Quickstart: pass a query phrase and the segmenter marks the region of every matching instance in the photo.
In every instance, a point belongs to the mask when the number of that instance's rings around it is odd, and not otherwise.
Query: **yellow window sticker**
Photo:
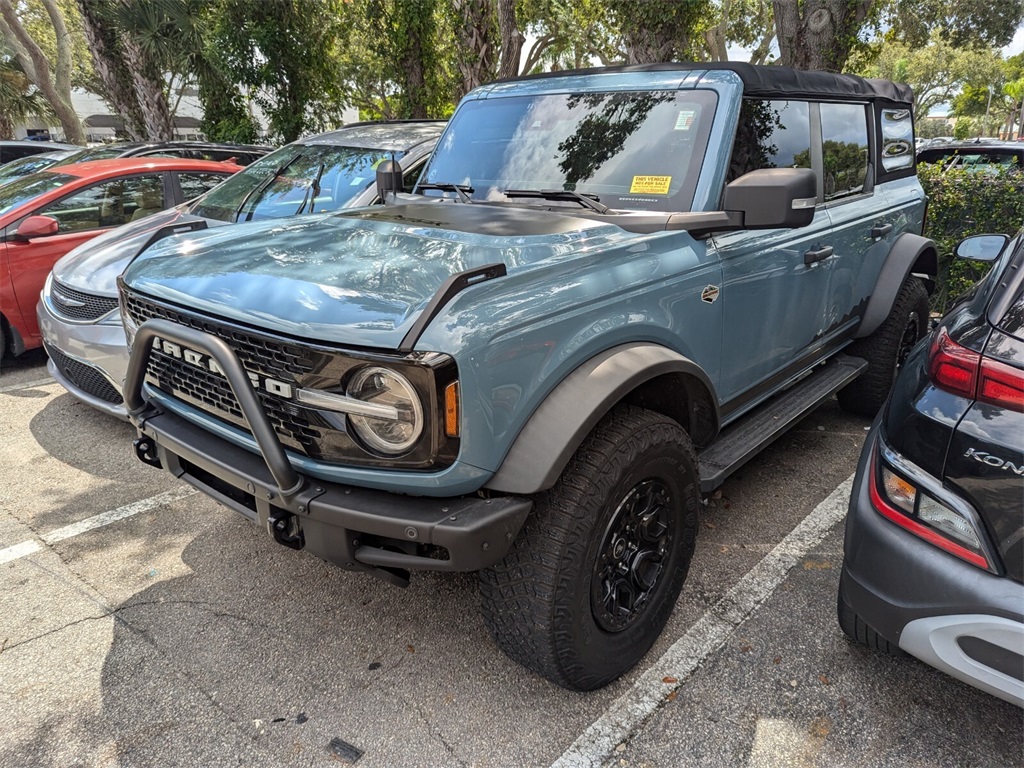
[[[629,194],[668,194],[670,190],[671,176],[650,176],[646,175],[642,176],[633,176]]]

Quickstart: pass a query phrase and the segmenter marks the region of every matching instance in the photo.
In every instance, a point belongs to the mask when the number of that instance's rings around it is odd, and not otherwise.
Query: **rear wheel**
[[[907,656],[905,652],[896,645],[886,640],[867,624],[863,620],[844,599],[841,589],[837,597],[837,606],[838,622],[842,630],[851,640],[885,654],[896,657]]]
[[[480,573],[483,616],[498,645],[513,659],[563,687],[587,691],[605,685],[632,667],[651,648],[669,617],[686,576],[694,548],[700,499],[696,459],[689,437],[679,425],[665,416],[634,407],[619,407],[601,421],[578,450],[554,487],[536,498],[534,509],[509,554],[498,564]]]
[[[866,416],[874,416],[884,403],[899,371],[911,350],[927,331],[928,319],[928,294],[920,280],[910,277],[903,285],[886,320],[870,336],[856,341],[845,350],[848,354],[865,359],[869,366],[858,378],[838,392],[839,405],[846,411]]]

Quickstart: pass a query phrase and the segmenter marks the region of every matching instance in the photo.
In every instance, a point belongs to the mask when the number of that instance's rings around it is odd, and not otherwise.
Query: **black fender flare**
[[[895,240],[878,275],[861,323],[856,332],[855,338],[862,338],[870,335],[883,323],[888,316],[899,292],[907,277],[912,274],[922,274],[934,279],[938,269],[937,247],[932,240],[912,233],[904,233]],[[934,281],[930,280],[927,286],[929,294],[934,290]]]
[[[498,470],[484,488],[505,493],[532,494],[552,487],[577,449],[598,422],[619,402],[645,384],[667,374],[678,376],[687,390],[671,394],[681,400],[685,398],[691,413],[698,414],[692,409],[699,408],[701,434],[691,436],[697,444],[710,442],[718,431],[719,417],[717,402],[711,380],[701,367],[681,354],[658,344],[637,342],[613,347],[589,359],[570,373],[550,392],[519,433]]]

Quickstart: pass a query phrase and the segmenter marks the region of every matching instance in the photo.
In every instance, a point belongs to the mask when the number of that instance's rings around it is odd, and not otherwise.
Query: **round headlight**
[[[422,405],[411,383],[403,376],[390,369],[376,366],[362,369],[354,376],[347,389],[348,396],[370,403],[394,408],[394,418],[349,414],[349,419],[359,437],[371,447],[384,453],[395,454],[405,452],[415,444],[422,432],[424,423]]]

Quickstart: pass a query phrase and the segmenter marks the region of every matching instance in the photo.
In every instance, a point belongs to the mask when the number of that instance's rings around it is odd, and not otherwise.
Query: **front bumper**
[[[885,639],[928,664],[994,695],[1024,708],[1024,585],[1007,578],[985,572],[901,529],[878,513],[871,503],[868,484],[872,454],[876,451],[879,428],[877,422],[865,445],[857,471],[846,524],[843,566],[840,581],[840,597],[862,620]]]
[[[69,322],[56,315],[47,305],[47,301],[44,297],[37,303],[36,314],[44,345],[50,357],[48,368],[52,376],[74,396],[92,407],[124,420],[128,418],[120,393],[127,367],[128,353],[124,330],[121,325]]]
[[[228,345],[213,336],[158,320],[150,320],[139,328],[124,387],[128,412],[140,435],[135,448],[144,461],[162,466],[215,499],[266,528],[280,544],[303,550],[346,569],[367,571],[396,583],[403,583],[409,570],[475,571],[498,562],[508,552],[533,504],[531,498],[512,496],[481,498],[477,496],[419,497],[327,482],[296,472],[256,398],[243,367]],[[144,378],[154,336],[205,351],[215,359],[229,381],[262,455],[254,454],[146,401],[143,395]]]

